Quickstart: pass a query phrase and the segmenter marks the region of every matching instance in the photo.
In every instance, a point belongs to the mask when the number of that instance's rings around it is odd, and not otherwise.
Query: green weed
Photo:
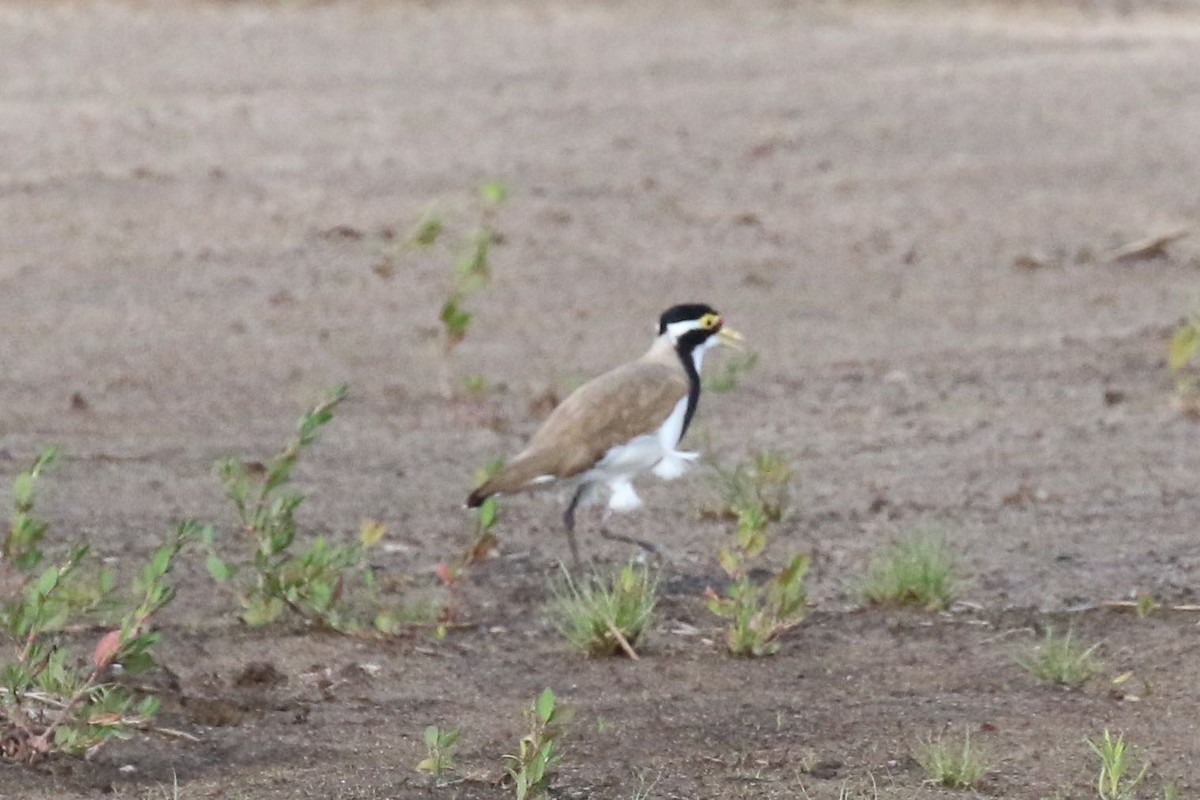
[[[456,744],[460,736],[459,729],[442,729],[435,725],[430,725],[425,728],[423,736],[428,753],[426,758],[415,766],[418,771],[430,773],[437,779],[452,771],[454,767],[451,751]]]
[[[550,786],[553,767],[560,759],[557,743],[561,735],[562,711],[558,709],[555,696],[550,688],[545,688],[526,713],[526,721],[530,732],[521,738],[517,754],[503,756],[508,774],[514,787],[516,800],[525,800],[543,796]]]
[[[919,606],[931,610],[947,609],[956,599],[960,580],[957,574],[956,561],[943,535],[923,529],[894,542],[870,560],[860,591],[869,602]]]
[[[59,455],[57,448],[49,447],[39,453],[30,467],[17,475],[12,485],[12,509],[9,529],[0,552],[5,567],[26,573],[35,569],[45,557],[40,547],[49,524],[34,515],[34,489],[37,479],[58,461]]]
[[[555,626],[572,644],[588,654],[606,656],[622,652],[635,659],[637,654],[635,649],[651,626],[658,597],[658,578],[648,567],[626,564],[613,578],[605,580],[596,574],[577,583],[564,568],[561,581],[552,588],[553,600],[549,609]]]
[[[1085,740],[1088,746],[1101,762],[1097,780],[1097,792],[1100,800],[1131,800],[1134,796],[1134,792],[1144,779],[1149,768],[1149,763],[1143,763],[1136,777],[1128,777],[1132,767],[1123,734],[1114,739],[1107,728],[1097,741]]]
[[[469,298],[486,287],[491,279],[491,247],[499,238],[495,228],[497,210],[508,198],[507,188],[500,181],[489,181],[479,186],[477,215],[478,221],[474,228],[458,236],[455,242],[447,246],[454,259],[453,275],[442,303],[439,315],[442,331],[444,366],[443,384],[447,394],[451,394],[450,361],[454,352],[468,335],[474,316],[469,307]],[[418,226],[414,240],[426,247],[432,247],[441,237],[445,229],[444,220],[439,216],[428,219]],[[488,385],[483,376],[473,375],[465,378],[468,391],[474,393]]]
[[[951,788],[967,789],[975,787],[988,770],[988,760],[986,752],[973,745],[968,731],[961,741],[949,741],[942,737],[935,739],[931,736],[918,742],[913,755],[925,771],[929,780]]]
[[[498,495],[492,495],[484,500],[475,512],[475,540],[463,555],[462,560],[466,565],[487,557],[498,546],[498,538],[493,530],[499,518],[500,502]],[[498,472],[505,464],[503,457],[494,459],[475,471],[475,486],[480,486]]]
[[[1152,593],[1146,592],[1139,592],[1136,597],[1134,608],[1138,617],[1143,619],[1148,617],[1156,610],[1160,608],[1160,604]]]
[[[128,738],[135,730],[148,729],[158,709],[158,698],[137,696],[129,687],[109,681],[115,667],[124,675],[137,675],[155,665],[150,651],[159,638],[152,628],[156,614],[174,600],[175,590],[166,579],[182,548],[199,536],[199,524],[185,521],[153,555],[133,582],[134,606],[96,642],[89,658],[80,658],[60,632],[78,615],[92,606],[71,589],[89,548],[75,545],[61,562],[32,573],[44,558],[39,547],[48,525],[33,516],[32,481],[53,458],[38,457],[35,467],[20,474],[14,486],[12,542],[23,542],[11,549],[13,561],[5,560],[0,626],[13,650],[12,660],[0,663],[0,756],[32,764],[52,753],[81,754],[93,751],[112,738]]]
[[[1094,655],[1100,643],[1085,647],[1079,646],[1073,640],[1073,633],[1070,629],[1064,637],[1056,637],[1052,629],[1047,629],[1045,637],[1029,657],[1017,661],[1038,679],[1059,685],[1076,688],[1104,670],[1104,665]]]
[[[756,487],[752,493],[739,495],[735,510],[737,523],[732,541],[719,551],[719,562],[731,581],[724,595],[720,595],[710,587],[705,594],[709,611],[731,621],[726,635],[728,651],[737,656],[758,656],[774,654],[780,649],[777,639],[781,634],[800,623],[806,615],[806,589],[804,580],[809,564],[808,556],[800,554],[793,555],[785,567],[764,584],[758,584],[750,577],[750,564],[762,554],[768,543],[768,525],[774,516],[760,494],[761,482],[752,480],[750,485]],[[780,469],[772,459],[773,469]]]
[[[0,552],[0,600],[18,595],[44,561],[45,556],[42,546],[49,524],[35,513],[36,486],[40,478],[59,461],[59,450],[50,446],[40,452],[29,467],[19,473],[13,480],[9,529]],[[111,609],[114,605],[112,594],[114,579],[112,571],[87,562],[74,569],[55,592],[56,611],[53,617],[61,628],[67,618]]]
[[[744,377],[754,370],[757,366],[759,358],[757,352],[750,351],[730,356],[724,360],[721,370],[704,380],[704,388],[711,391],[720,393],[733,391],[740,386]]]
[[[728,518],[761,526],[782,520],[788,510],[793,480],[793,470],[790,464],[783,456],[771,451],[761,451],[752,455],[748,461],[740,462],[731,468],[725,468],[716,462],[712,464],[721,496],[721,505],[709,515]]]
[[[276,621],[287,609],[306,621],[344,632],[352,630],[356,625],[343,614],[346,583],[356,575],[368,589],[373,588],[373,578],[365,563],[365,552],[380,541],[385,533],[384,525],[369,520],[362,525],[357,542],[336,545],[319,536],[311,539],[301,550],[295,546],[299,527],[294,515],[306,496],[292,487],[291,473],[300,455],[318,439],[322,429],[332,418],[335,407],[346,398],[347,388],[342,385],[301,417],[294,437],[266,465],[230,459],[218,464],[218,473],[227,497],[232,501],[250,552],[249,563],[235,564],[221,554],[211,528],[205,533],[204,542],[208,552],[206,565],[214,581],[231,587],[242,605],[241,620],[254,627]]]
[[[1177,398],[1182,402],[1185,408],[1195,409],[1196,387],[1198,375],[1195,366],[1196,357],[1200,352],[1200,305],[1176,328],[1168,348],[1168,369],[1175,378]]]
[[[419,220],[408,240],[413,244],[420,247],[430,247],[436,244],[445,227],[444,220],[440,214],[431,209],[425,212]]]

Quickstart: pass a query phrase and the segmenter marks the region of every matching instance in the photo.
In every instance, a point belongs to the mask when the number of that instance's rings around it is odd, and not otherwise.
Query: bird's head
[[[742,337],[739,333],[726,326],[722,318],[711,306],[704,304],[682,304],[671,307],[662,313],[659,320],[658,333],[669,337],[674,346],[684,352],[690,352],[698,348],[704,351],[718,344],[738,348]]]

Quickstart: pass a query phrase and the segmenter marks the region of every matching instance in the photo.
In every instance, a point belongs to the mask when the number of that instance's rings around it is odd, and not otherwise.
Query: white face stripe
[[[690,331],[697,330],[702,327],[699,320],[687,320],[667,324],[666,331],[672,342],[676,342],[681,336]]]

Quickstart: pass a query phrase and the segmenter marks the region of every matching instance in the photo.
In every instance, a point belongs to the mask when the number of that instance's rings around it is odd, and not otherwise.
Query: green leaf
[[[151,669],[156,664],[153,658],[149,653],[144,652],[140,653],[134,653],[121,657],[120,662],[124,671],[129,674],[138,674],[143,673]]]
[[[229,580],[232,574],[230,567],[224,561],[214,554],[209,554],[206,559],[206,566],[211,577],[218,582],[225,582]]]
[[[48,596],[57,586],[59,579],[59,567],[52,566],[45,569],[40,576],[35,586],[35,591],[37,595],[44,597]]]
[[[411,238],[412,242],[422,247],[428,247],[435,243],[445,228],[442,219],[436,213],[427,212],[420,220]]]
[[[733,551],[728,547],[722,547],[719,552],[718,557],[720,565],[725,572],[731,576],[737,576],[741,571],[741,558]]]
[[[480,194],[482,199],[487,203],[494,205],[499,205],[504,203],[508,198],[508,192],[506,187],[500,180],[495,180],[484,183],[480,187]]]
[[[546,687],[536,701],[535,710],[538,717],[543,723],[549,722],[554,714],[555,702],[555,695],[551,689]]]
[[[1187,366],[1200,348],[1200,326],[1189,322],[1177,329],[1170,344],[1168,354],[1168,366],[1171,371],[1178,371]]]
[[[246,605],[241,616],[242,620],[250,626],[257,627],[265,625],[275,621],[283,612],[284,604],[281,599],[274,597],[257,597],[251,599]]]
[[[489,257],[492,232],[486,227],[482,227],[475,235],[470,248],[459,259],[456,265],[457,273],[461,282],[460,287],[466,291],[472,291],[482,288],[487,282],[490,277],[490,268]]]
[[[14,503],[19,507],[27,507],[30,503],[32,496],[32,490],[34,478],[32,472],[20,472],[13,481],[13,486],[12,490]]]
[[[360,526],[359,537],[360,541],[364,547],[371,547],[377,544],[382,540],[386,533],[387,528],[382,522],[371,519],[364,519]]]
[[[168,571],[176,551],[172,546],[168,545],[159,548],[154,554],[150,563],[154,576],[159,577],[165,575]]]
[[[458,341],[465,337],[472,315],[461,308],[461,298],[457,295],[453,295],[444,302],[440,314],[440,319],[446,331],[448,337],[453,341]]]
[[[706,600],[706,607],[713,613],[722,617],[730,617],[735,613],[735,609],[733,601],[726,598],[716,597],[711,597]]]
[[[430,725],[425,728],[423,736],[426,746],[430,748],[438,747],[440,730],[437,725]]]
[[[490,529],[494,524],[496,520],[498,509],[498,500],[494,495],[489,497],[480,505],[478,513],[478,523],[480,528],[484,530]]]
[[[760,555],[766,547],[767,539],[765,532],[761,530],[756,530],[748,538],[745,550],[745,556],[751,558]]]

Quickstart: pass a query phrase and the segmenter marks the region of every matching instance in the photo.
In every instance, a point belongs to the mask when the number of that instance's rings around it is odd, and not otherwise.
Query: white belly
[[[672,412],[656,432],[639,436],[624,444],[612,447],[596,465],[582,476],[583,483],[603,484],[609,491],[608,507],[614,511],[631,511],[643,505],[632,485],[633,478],[640,473],[653,468],[656,475],[664,479],[673,479],[683,474],[689,462],[697,458],[698,454],[675,450],[682,432],[687,403],[686,396],[678,402]]]

